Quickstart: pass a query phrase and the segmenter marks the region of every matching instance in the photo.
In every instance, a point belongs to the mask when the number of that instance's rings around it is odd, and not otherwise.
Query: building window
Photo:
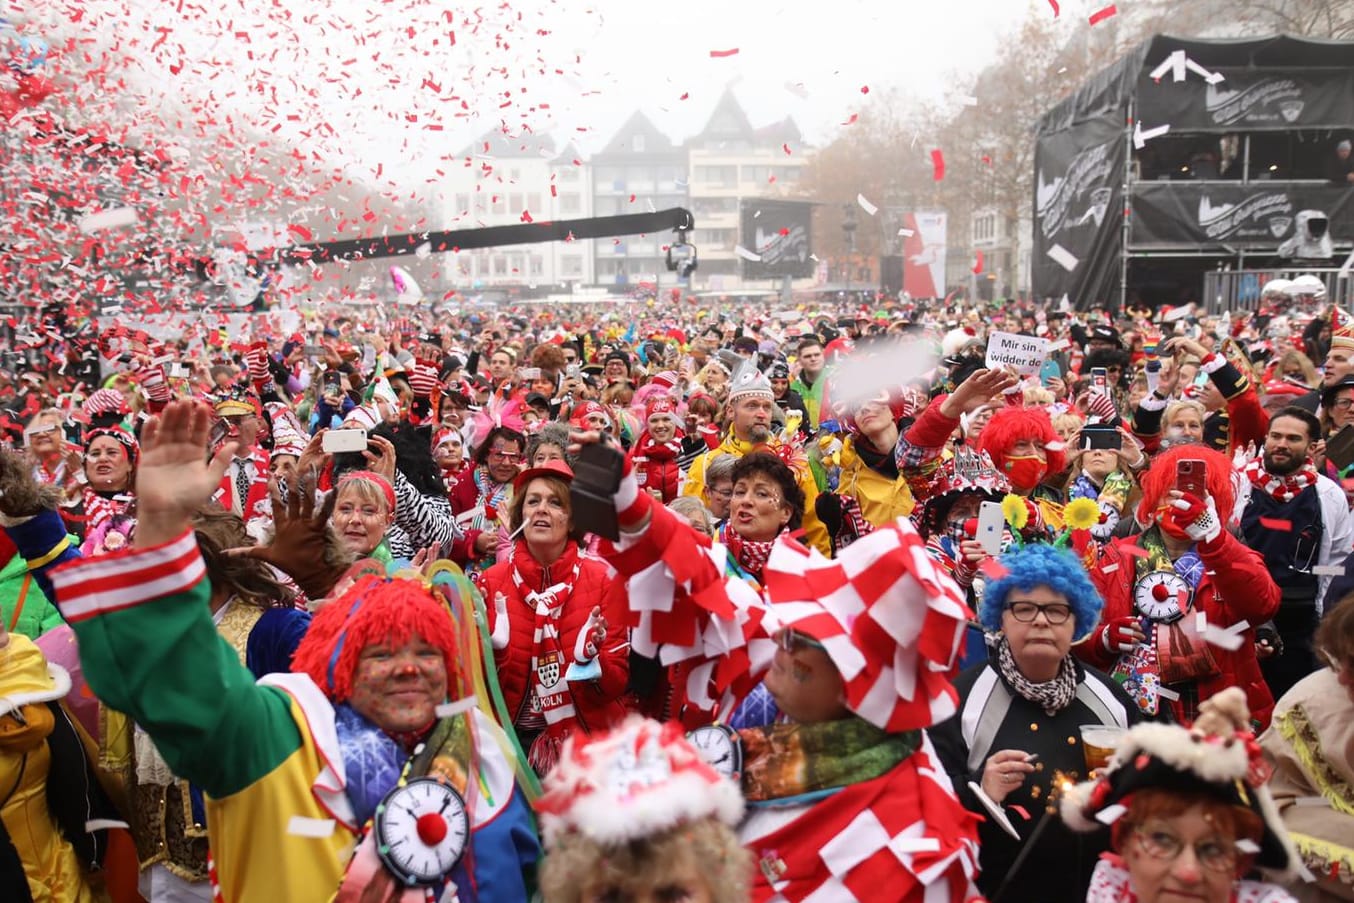
[[[558,177],[560,181],[578,181],[580,176],[579,167],[569,165],[561,168],[558,172]]]
[[[541,210],[541,195],[538,193],[529,193],[526,197],[526,209],[533,212]]]
[[[540,277],[543,273],[543,260],[541,256],[537,255],[532,255],[529,259],[529,275],[532,277]]]
[[[505,197],[501,195],[495,195],[492,199],[492,212],[495,214],[502,214],[506,213],[507,207]]]
[[[579,195],[570,193],[560,196],[560,209],[562,213],[579,213],[581,210],[581,199]]]
[[[577,278],[582,276],[583,272],[583,263],[581,257],[574,255],[567,255],[561,258],[561,276],[568,278]]]
[[[507,259],[503,256],[495,256],[493,259],[493,274],[500,277],[507,275]]]
[[[456,193],[456,207],[458,213],[464,213],[470,211],[470,199],[468,193]]]
[[[509,213],[519,214],[524,209],[523,204],[523,195],[519,193],[514,193],[509,196]]]
[[[738,177],[738,167],[733,165],[719,166],[699,165],[694,168],[694,180],[716,187],[732,188],[737,187]]]

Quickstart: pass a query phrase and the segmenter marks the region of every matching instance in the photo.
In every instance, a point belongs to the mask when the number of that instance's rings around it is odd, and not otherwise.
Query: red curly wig
[[[1219,515],[1225,523],[1231,516],[1235,501],[1235,492],[1231,478],[1233,469],[1231,461],[1223,454],[1200,445],[1175,446],[1152,457],[1150,468],[1140,478],[1142,494],[1137,510],[1137,520],[1144,525],[1150,523],[1161,500],[1176,485],[1176,463],[1184,458],[1204,461],[1207,491],[1212,498]]]
[[[405,645],[415,635],[441,650],[450,670],[457,660],[457,643],[453,619],[444,604],[417,582],[404,579],[386,579],[372,575],[361,578],[340,597],[327,603],[317,613],[293,657],[292,671],[309,675],[333,702],[340,703],[350,698],[353,691],[353,679],[361,651],[372,644],[385,643],[398,647]]]
[[[997,410],[983,429],[979,439],[979,447],[987,452],[996,466],[1001,469],[1005,459],[1017,442],[1028,439],[1044,449],[1050,475],[1060,473],[1066,467],[1066,457],[1062,441],[1054,429],[1047,411],[1043,408],[1005,407]]]

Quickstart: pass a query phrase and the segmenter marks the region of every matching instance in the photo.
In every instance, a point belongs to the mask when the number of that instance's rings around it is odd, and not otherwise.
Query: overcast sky
[[[46,28],[100,43],[113,71],[128,76],[132,103],[149,128],[185,104],[197,106],[195,117],[228,115],[268,128],[312,130],[308,145],[326,157],[346,156],[355,169],[406,185],[418,185],[438,163],[438,157],[461,149],[475,136],[504,122],[510,134],[550,132],[562,140],[577,139],[585,153],[598,149],[633,110],[641,107],[676,140],[699,130],[725,87],[731,85],[756,126],[793,115],[810,143],[825,144],[872,94],[897,85],[919,100],[937,100],[956,89],[956,77],[974,73],[1000,55],[1020,52],[1003,40],[1025,15],[1053,17],[1049,0],[670,0],[519,0],[476,8],[431,0],[205,0],[200,8],[161,0],[51,0],[34,8],[30,0],[4,0],[17,20],[47,16]],[[1087,28],[1087,11],[1105,4],[1096,0],[1062,0],[1061,28]],[[102,92],[91,85],[85,102],[100,103]],[[333,128],[333,135],[314,132],[320,121]]]

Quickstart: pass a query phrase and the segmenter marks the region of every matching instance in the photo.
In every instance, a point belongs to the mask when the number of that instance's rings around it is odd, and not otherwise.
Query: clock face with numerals
[[[374,827],[377,852],[383,863],[394,876],[407,885],[434,886],[442,882],[464,853],[469,841],[470,829],[468,812],[464,799],[453,787],[433,778],[416,778],[391,791],[376,808],[374,819]]]
[[[1183,615],[1183,608],[1190,596],[1190,587],[1183,577],[1173,571],[1155,571],[1141,577],[1134,586],[1134,599],[1135,609],[1141,614],[1154,620],[1170,623]]]
[[[736,780],[741,772],[742,762],[742,745],[735,731],[723,725],[706,725],[690,731],[687,735],[688,741],[693,745],[704,761],[722,775]]]

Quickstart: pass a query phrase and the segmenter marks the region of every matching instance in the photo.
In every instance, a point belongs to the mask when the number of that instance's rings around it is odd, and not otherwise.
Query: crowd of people
[[[822,310],[643,306],[382,313],[331,308],[257,319],[250,334],[101,325],[49,308],[12,339],[0,381],[0,765],[0,899],[8,901],[412,901],[618,903],[622,901],[1354,901],[1354,326],[1313,280],[1270,281],[1258,313],[1207,316],[1190,309],[1067,310],[1065,306],[845,299]],[[989,359],[996,333],[1028,337],[1043,359],[1016,364]]]

